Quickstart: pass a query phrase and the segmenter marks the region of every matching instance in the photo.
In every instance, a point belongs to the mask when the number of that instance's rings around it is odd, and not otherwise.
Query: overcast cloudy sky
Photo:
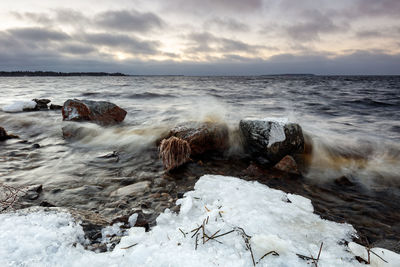
[[[0,70],[106,71],[141,74],[230,75],[293,73],[339,74],[400,74],[400,0],[394,0],[197,0],[72,0],[66,1],[44,0],[15,0],[0,2]]]

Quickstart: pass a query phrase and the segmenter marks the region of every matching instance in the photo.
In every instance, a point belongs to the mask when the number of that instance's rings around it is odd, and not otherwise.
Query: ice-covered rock
[[[101,125],[111,125],[119,123],[123,121],[127,113],[125,110],[112,103],[104,101],[92,101],[88,100],[68,99],[64,104],[62,110],[63,120],[70,121],[87,121],[94,122]]]
[[[304,152],[304,137],[300,125],[293,123],[289,123],[285,120],[276,120],[268,119],[260,120],[246,119],[240,121],[239,126],[240,131],[243,137],[246,150],[252,154],[256,158],[262,158],[267,160],[268,165],[272,166],[279,162],[284,157],[287,155],[295,155]]]

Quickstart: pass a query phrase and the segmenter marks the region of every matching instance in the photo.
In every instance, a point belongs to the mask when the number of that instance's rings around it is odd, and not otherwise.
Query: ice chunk
[[[5,106],[1,109],[5,112],[13,113],[16,112],[21,112],[25,109],[33,109],[36,107],[37,103],[34,101],[17,101],[12,104]]]
[[[100,253],[85,250],[80,244],[83,238],[82,227],[74,223],[70,215],[40,212],[26,215],[19,212],[0,215],[0,266],[186,266],[253,266],[248,244],[252,246],[255,260],[259,266],[311,266],[312,262],[299,258],[297,254],[316,257],[322,242],[324,246],[317,266],[366,266],[355,260],[355,255],[365,257],[366,248],[350,242],[355,230],[351,225],[337,223],[325,220],[313,213],[310,201],[302,197],[272,189],[257,182],[251,182],[232,177],[205,175],[198,180],[193,191],[185,193],[184,198],[178,201],[182,206],[179,215],[167,210],[158,217],[156,226],[147,233],[143,227],[132,227],[112,252]],[[372,250],[389,262],[385,263],[377,257],[371,256],[372,266],[394,266],[398,265],[400,255],[387,250],[373,248]],[[226,234],[213,240],[203,239],[202,230],[198,230],[199,234],[196,247],[196,236],[190,238],[201,225],[204,225],[204,233],[208,236]],[[118,224],[101,231],[105,236],[118,233]],[[261,259],[269,251],[276,251],[280,256],[271,254]],[[349,242],[349,247],[345,246],[343,241]]]

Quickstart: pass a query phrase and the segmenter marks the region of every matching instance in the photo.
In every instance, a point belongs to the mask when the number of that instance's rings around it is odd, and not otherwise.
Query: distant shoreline
[[[79,76],[131,76],[121,73],[117,73],[95,72],[65,72],[43,71],[0,71],[0,77],[23,77],[27,76],[32,77],[39,76],[37,77],[48,76],[60,77]]]
[[[372,77],[396,77],[400,75],[382,74],[326,74],[298,73],[267,74],[247,75],[193,75],[171,74],[126,74],[117,72],[113,73],[103,72],[68,72],[46,71],[0,71],[0,77],[67,77],[87,76],[98,77],[102,76],[107,77],[172,77],[267,77],[333,77]]]

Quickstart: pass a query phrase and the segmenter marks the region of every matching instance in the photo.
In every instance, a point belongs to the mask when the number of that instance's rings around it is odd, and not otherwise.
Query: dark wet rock
[[[37,149],[41,147],[39,144],[33,144],[32,147],[33,149]]]
[[[143,181],[141,182],[140,182],[123,187],[116,190],[111,193],[111,196],[116,197],[123,197],[132,195],[136,195],[144,193],[150,190],[150,186],[151,182],[149,181]]]
[[[262,168],[256,164],[255,163],[251,163],[243,172],[244,175],[251,177],[257,177],[268,176],[270,172]]]
[[[48,99],[32,99],[32,101],[36,102],[36,107],[33,109],[37,111],[38,110],[48,110],[48,103],[49,103],[52,101]]]
[[[352,186],[355,184],[349,180],[350,179],[345,176],[341,176],[343,177],[340,177],[336,179],[335,179],[334,183],[337,185],[342,186]]]
[[[2,127],[0,127],[0,141],[3,141],[14,138],[19,138],[18,136],[14,135],[11,134],[11,135],[7,133],[5,129]]]
[[[203,154],[203,153],[211,151],[222,151],[228,148],[229,142],[229,133],[227,125],[222,123],[204,122],[188,122],[186,123],[180,124],[173,128],[165,138],[161,141],[160,148],[160,154],[163,160],[164,165],[167,170],[173,169],[190,161],[190,157]]]
[[[62,110],[63,120],[68,121],[87,121],[96,123],[102,125],[111,125],[119,123],[123,121],[127,113],[126,111],[114,104],[109,102],[103,101],[92,101],[88,100],[68,99],[64,104]]]
[[[78,126],[73,124],[70,124],[63,127],[62,128],[62,133],[64,138],[67,139],[80,139],[89,136],[96,136],[97,134],[96,130],[85,127]]]
[[[50,203],[46,201],[42,201],[39,205],[39,206],[44,207],[55,207],[55,205]]]
[[[297,164],[293,157],[289,155],[287,155],[275,165],[274,168],[284,172],[292,173],[296,174],[300,174]]]
[[[183,198],[184,194],[184,192],[178,192],[177,194],[177,198],[180,198],[178,199]]]
[[[32,185],[26,188],[25,192],[26,192],[24,196],[20,199],[24,200],[28,200],[31,201],[36,200],[39,198],[41,193],[43,189],[43,188],[41,184],[39,185]]]
[[[60,105],[50,104],[50,108],[49,106],[50,110],[60,110],[64,107]]]
[[[155,178],[153,182],[155,186],[157,186],[161,187],[165,186],[168,182],[166,179],[162,178]]]
[[[255,158],[261,158],[267,160],[262,164],[272,166],[278,163],[281,159],[287,155],[295,156],[304,152],[304,138],[301,127],[297,124],[289,123],[283,124],[274,121],[260,120],[241,120],[239,126],[240,131],[243,137],[244,144],[246,151],[250,153]]]

